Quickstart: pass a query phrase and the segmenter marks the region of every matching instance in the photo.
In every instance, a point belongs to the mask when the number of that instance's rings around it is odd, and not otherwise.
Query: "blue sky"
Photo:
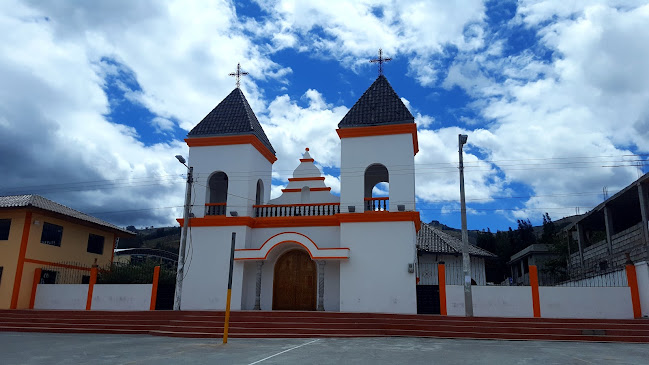
[[[2,171],[9,171],[0,182],[0,194],[37,193],[120,225],[172,225],[181,212],[184,170],[172,156],[188,152],[183,140],[187,132],[234,88],[234,79],[228,76],[239,64],[251,74],[242,80],[242,88],[279,155],[274,167],[273,194],[277,197],[307,145],[335,192],[339,191],[340,151],[335,129],[338,122],[377,76],[377,67],[369,62],[381,48],[393,60],[384,66],[387,78],[415,116],[419,129],[420,153],[416,156],[417,204],[424,221],[437,220],[453,227],[460,227],[457,159],[457,133],[469,134],[465,157],[469,228],[499,230],[516,225],[516,219],[529,218],[538,225],[545,211],[554,219],[588,210],[602,201],[603,187],[611,195],[648,171],[649,140],[649,26],[649,6],[646,1],[594,1],[590,2],[542,1],[330,1],[323,3],[276,0],[230,2],[138,1],[48,2],[11,0],[0,5],[0,78],[6,86],[0,92],[0,147]]]

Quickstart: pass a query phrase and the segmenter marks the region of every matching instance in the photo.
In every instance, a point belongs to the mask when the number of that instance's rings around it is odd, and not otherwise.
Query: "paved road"
[[[590,343],[531,341],[464,340],[420,338],[286,339],[232,339],[224,346],[219,339],[191,339],[158,337],[141,335],[61,334],[0,332],[0,363],[4,365],[56,364],[149,364],[153,365],[172,364],[258,364],[262,365],[279,364],[451,364],[531,364],[535,365],[564,364],[649,364],[649,344]]]

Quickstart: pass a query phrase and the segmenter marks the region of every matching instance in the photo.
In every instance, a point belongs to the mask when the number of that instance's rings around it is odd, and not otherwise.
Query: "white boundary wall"
[[[640,302],[642,311],[642,315],[645,317],[649,317],[649,266],[647,262],[640,262],[635,264],[639,291]]]
[[[533,310],[531,288],[526,286],[472,286],[472,295],[474,312],[474,316],[479,317],[533,317]],[[464,301],[464,287],[459,285],[446,285],[447,307],[447,314],[450,316],[464,316],[465,312]]]
[[[609,319],[633,319],[633,310],[630,291],[630,287],[539,287],[540,306],[542,318],[586,318]]]
[[[93,294],[91,310],[125,310],[130,311],[145,310],[149,310],[151,298],[152,284],[95,284],[93,290]],[[88,291],[88,284],[39,284],[37,290],[35,298],[34,309],[73,310],[85,310],[86,306]]]
[[[85,310],[88,290],[88,284],[38,284],[34,304],[34,309],[76,310]]]
[[[139,311],[150,309],[152,284],[94,284],[93,294],[91,310],[116,310]]]

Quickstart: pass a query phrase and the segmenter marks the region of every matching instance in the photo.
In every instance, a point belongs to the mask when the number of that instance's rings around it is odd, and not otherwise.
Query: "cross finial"
[[[383,75],[383,63],[386,62],[393,60],[390,58],[383,58],[383,55],[381,47],[379,50],[379,55],[378,59],[374,59],[370,60],[370,63],[378,63],[379,65],[379,69],[378,67],[379,72],[379,76],[382,75]]]
[[[234,76],[236,79],[236,88],[239,88],[240,86],[240,80],[241,76],[244,76],[249,74],[250,73],[241,71],[240,63],[237,64],[237,69],[236,73],[230,73],[229,76]]]

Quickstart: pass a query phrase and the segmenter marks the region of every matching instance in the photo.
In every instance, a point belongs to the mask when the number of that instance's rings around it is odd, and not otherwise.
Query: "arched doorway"
[[[317,298],[317,287],[316,283],[317,271],[315,263],[311,258],[308,253],[302,250],[297,249],[286,252],[278,258],[274,268],[273,291],[273,310],[315,310]]]

